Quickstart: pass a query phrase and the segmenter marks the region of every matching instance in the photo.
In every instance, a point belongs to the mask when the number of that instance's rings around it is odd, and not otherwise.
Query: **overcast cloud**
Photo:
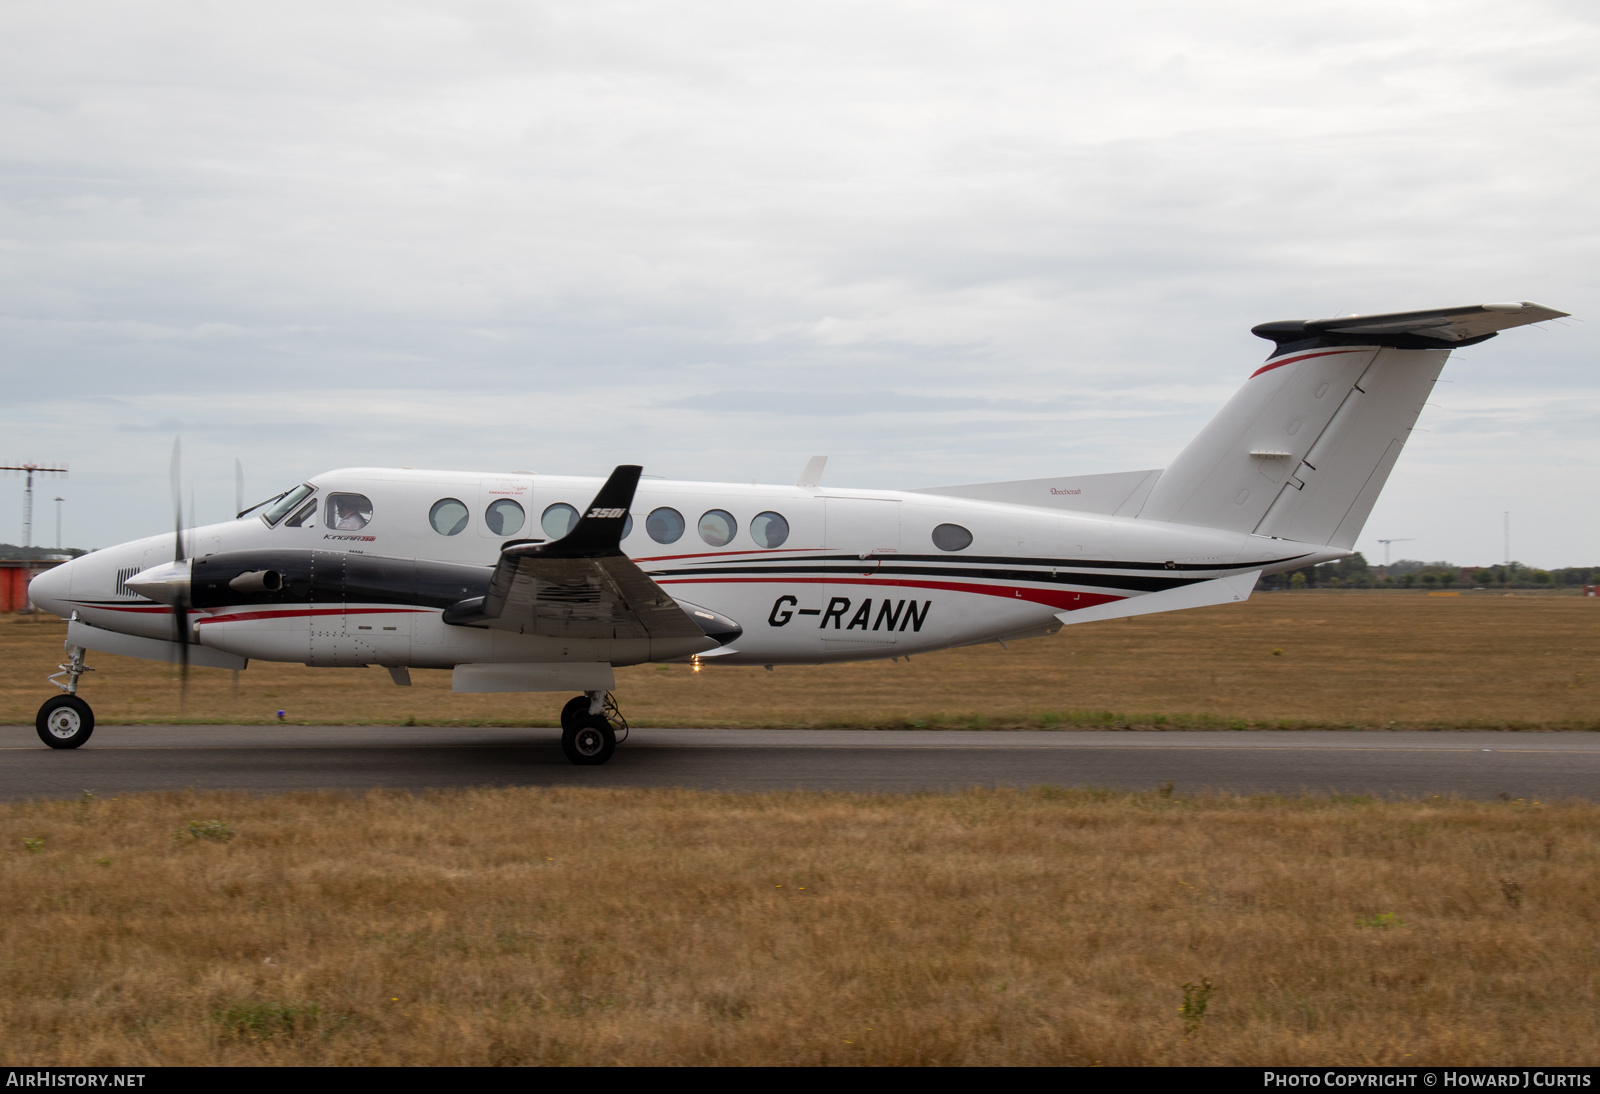
[[[0,459],[67,460],[65,535],[68,545],[102,546],[169,527],[166,455],[180,432],[201,520],[221,519],[233,506],[233,458],[243,458],[252,500],[331,467],[376,464],[600,474],[627,460],[663,476],[790,482],[810,454],[827,453],[835,485],[899,487],[1165,466],[1269,349],[1247,329],[1264,320],[1521,298],[1592,315],[1597,273],[1597,8],[1583,3],[865,3],[179,3],[146,3],[12,3],[0,9]],[[1600,563],[1592,485],[1600,443],[1594,324],[1510,332],[1455,356],[1358,547],[1381,559],[1374,537],[1413,537],[1400,554],[1475,563],[1500,559],[1502,510],[1513,511],[1515,557],[1540,566]],[[21,481],[0,479],[0,540],[21,541]],[[47,502],[34,540],[55,535]]]

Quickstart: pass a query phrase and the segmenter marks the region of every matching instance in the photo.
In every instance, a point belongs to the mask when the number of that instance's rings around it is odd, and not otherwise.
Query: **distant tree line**
[[[1362,554],[1357,553],[1345,559],[1264,577],[1258,584],[1257,589],[1270,590],[1313,588],[1395,588],[1436,590],[1482,588],[1489,589],[1529,588],[1533,589],[1600,584],[1600,567],[1571,567],[1549,570],[1528,567],[1516,561],[1484,567],[1462,566],[1446,561],[1400,560],[1386,567],[1372,568]]]
[[[36,560],[61,555],[68,555],[72,557],[78,557],[90,552],[77,548],[69,548],[39,547],[25,548],[19,545],[0,543],[0,559],[13,560]]]

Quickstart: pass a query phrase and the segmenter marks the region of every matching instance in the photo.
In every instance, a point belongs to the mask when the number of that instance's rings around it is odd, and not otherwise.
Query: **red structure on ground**
[[[0,560],[0,613],[19,612],[29,608],[27,588],[29,583],[37,574],[61,564],[61,560]]]

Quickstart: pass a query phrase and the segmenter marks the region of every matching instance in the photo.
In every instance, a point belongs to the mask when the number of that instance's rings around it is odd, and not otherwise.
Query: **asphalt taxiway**
[[[162,790],[235,789],[264,793],[304,790],[419,789],[476,786],[680,787],[725,790],[803,789],[908,792],[980,786],[1059,786],[1146,789],[1172,782],[1183,792],[1370,794],[1388,798],[1440,794],[1479,799],[1600,797],[1600,734],[1568,733],[1291,731],[884,731],[636,728],[608,765],[596,768],[573,767],[564,758],[554,729],[363,726],[106,726],[78,750],[53,750],[41,744],[31,726],[0,726],[0,800],[76,797],[86,788],[99,795]]]

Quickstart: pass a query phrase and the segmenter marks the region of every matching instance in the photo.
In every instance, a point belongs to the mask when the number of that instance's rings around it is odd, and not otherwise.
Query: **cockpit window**
[[[284,522],[284,528],[297,528],[301,527],[315,516],[318,507],[314,499],[309,501]]]
[[[372,518],[373,509],[370,500],[364,495],[353,493],[332,493],[327,497],[324,524],[329,528],[341,531],[356,531],[365,528]]]
[[[279,496],[262,515],[268,526],[274,526],[308,497],[315,492],[315,488],[308,484],[303,484]]]

